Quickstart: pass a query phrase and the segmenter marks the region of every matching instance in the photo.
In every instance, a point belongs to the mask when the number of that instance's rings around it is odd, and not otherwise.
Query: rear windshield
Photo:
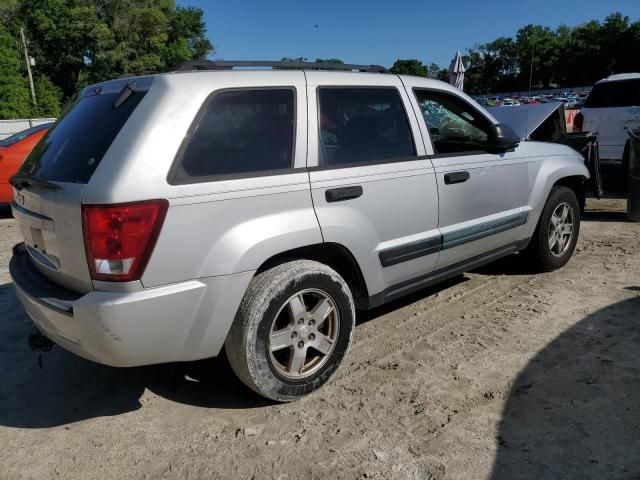
[[[134,92],[116,108],[114,105],[120,96],[119,94],[102,94],[83,97],[73,104],[52,127],[29,155],[20,170],[23,173],[30,174],[46,180],[74,183],[87,183],[98,166],[109,147],[131,114],[147,92]]]
[[[615,81],[596,84],[585,101],[584,107],[589,108],[622,107],[629,106],[636,106],[640,105],[640,79]]]
[[[0,147],[8,147],[42,130],[49,128],[53,123],[46,123],[36,126],[32,127],[14,134],[0,141]]]

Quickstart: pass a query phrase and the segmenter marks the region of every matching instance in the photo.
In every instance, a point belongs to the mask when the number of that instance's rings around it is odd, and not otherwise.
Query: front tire
[[[336,272],[324,264],[307,260],[300,260],[282,264],[260,273],[253,278],[242,301],[226,341],[225,346],[230,365],[235,373],[245,384],[264,397],[281,402],[293,401],[319,388],[331,378],[346,356],[350,347],[355,326],[355,307],[349,287]]]
[[[567,263],[573,254],[577,243],[580,227],[580,208],[578,200],[573,190],[564,186],[554,186],[551,191],[542,213],[531,242],[526,252],[534,268],[543,271],[552,271],[562,267]]]

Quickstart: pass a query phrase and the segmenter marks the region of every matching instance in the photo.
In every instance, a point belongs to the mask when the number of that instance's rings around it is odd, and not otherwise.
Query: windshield
[[[0,141],[0,147],[8,147],[26,138],[31,135],[51,127],[54,124],[51,122],[32,127],[14,134]]]
[[[82,97],[73,104],[52,127],[29,155],[20,169],[20,173],[32,175],[44,180],[77,183],[87,183],[120,130],[146,93],[137,91],[127,97],[126,101],[116,104],[119,97],[118,93],[101,94]]]

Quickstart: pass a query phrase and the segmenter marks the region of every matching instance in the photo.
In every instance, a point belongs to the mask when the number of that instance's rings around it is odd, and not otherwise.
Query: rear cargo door
[[[88,87],[74,104],[69,108],[36,146],[13,179],[14,191],[13,213],[20,226],[27,249],[36,268],[49,279],[69,289],[84,293],[93,289],[84,246],[81,203],[83,191],[108,149],[147,91],[152,81],[150,77],[137,79],[135,83],[125,80],[113,81],[97,87]]]
[[[624,147],[629,138],[627,133],[628,129],[635,129],[640,127],[640,79],[630,80],[605,82],[597,84],[585,102],[583,110],[584,120],[583,130],[597,132],[600,148],[600,155],[602,159],[618,160],[622,159]]]
[[[36,268],[51,280],[74,291],[85,292],[92,290],[92,284],[84,251],[81,215],[81,197],[85,185],[69,183],[64,184],[60,183],[60,190],[38,187],[32,187],[14,191],[13,214],[20,226],[27,249]]]

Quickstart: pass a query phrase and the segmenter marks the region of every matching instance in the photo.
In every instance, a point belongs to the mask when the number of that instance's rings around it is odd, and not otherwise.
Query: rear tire
[[[321,387],[333,376],[347,354],[350,347],[355,326],[355,307],[349,287],[337,273],[326,265],[314,261],[300,260],[282,264],[256,275],[252,280],[245,294],[225,343],[225,348],[230,365],[240,380],[256,392],[269,399],[281,402],[293,401]]]
[[[531,264],[536,270],[545,271],[553,271],[565,265],[572,256],[576,246],[580,228],[580,208],[578,200],[573,190],[564,186],[554,186],[551,191],[542,213],[530,244],[525,252]]]

